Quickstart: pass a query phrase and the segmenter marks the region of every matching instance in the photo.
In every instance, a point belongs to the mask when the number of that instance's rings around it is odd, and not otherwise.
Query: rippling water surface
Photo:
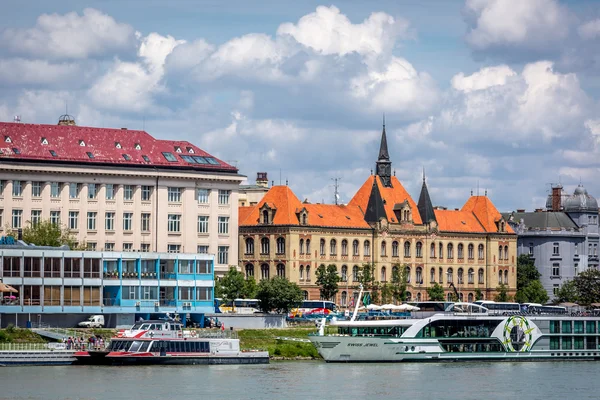
[[[0,367],[0,399],[7,399],[187,399],[323,399],[480,399],[600,399],[600,362],[488,363],[402,364],[327,364],[323,362],[274,362],[269,365],[243,366],[170,366],[120,367],[63,366],[47,367]]]

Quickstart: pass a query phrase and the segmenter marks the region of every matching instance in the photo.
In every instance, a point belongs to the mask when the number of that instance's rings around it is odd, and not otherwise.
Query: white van
[[[105,324],[104,316],[102,315],[93,315],[88,318],[88,320],[80,322],[77,326],[84,328],[103,328]]]

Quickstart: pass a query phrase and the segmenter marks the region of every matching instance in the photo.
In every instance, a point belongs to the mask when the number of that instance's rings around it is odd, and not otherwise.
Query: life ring
[[[197,337],[197,333],[196,331],[192,331],[191,333],[191,337],[193,337],[193,338]]]

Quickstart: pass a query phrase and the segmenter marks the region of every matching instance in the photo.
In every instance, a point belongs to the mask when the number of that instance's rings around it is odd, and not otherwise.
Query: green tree
[[[380,290],[381,304],[386,304],[391,303],[392,299],[393,301],[393,296],[391,284],[385,283],[381,285]]]
[[[28,221],[27,224],[22,233],[23,237],[23,241],[40,246],[47,246],[58,247],[66,244],[71,249],[81,249],[81,247],[77,245],[77,241],[75,237],[67,228],[51,222],[50,220],[44,220],[34,224]],[[17,237],[16,231],[10,231],[9,236]]]
[[[496,289],[497,293],[495,297],[494,296],[494,301],[501,302],[505,302],[509,301],[508,288],[505,284],[500,284]]]
[[[477,288],[475,291],[475,299],[476,301],[484,299],[483,298],[483,294],[480,288]]]
[[[573,279],[578,295],[578,303],[582,305],[591,305],[589,304],[600,302],[600,270],[590,268],[580,274]]]
[[[523,254],[518,257],[517,262],[517,292],[515,296],[515,300],[520,303],[536,303],[545,304],[548,300],[548,296],[539,279],[541,275],[535,266],[533,259],[528,254]]]
[[[319,287],[320,292],[322,299],[333,299],[338,292],[338,284],[341,279],[337,271],[337,267],[333,264],[326,266],[322,264],[316,269],[316,283]]]
[[[432,286],[427,289],[428,296],[430,301],[444,301],[445,299],[445,295],[443,287],[437,282]]]
[[[220,292],[220,296],[222,299],[224,304],[229,304],[227,303],[232,302],[237,298],[241,298],[244,292],[245,282],[244,275],[238,271],[236,266],[230,266],[229,271],[219,280]],[[234,304],[231,309],[235,311]]]
[[[362,284],[364,291],[370,293],[371,301],[374,305],[375,304],[379,303],[379,287],[376,281],[375,276],[375,267],[371,264],[365,262],[359,270],[358,280]]]
[[[243,293],[241,297],[249,299],[254,299],[256,296],[257,290],[258,288],[255,279],[252,277],[247,277],[245,281],[244,286]]]
[[[392,269],[391,286],[391,290],[392,298],[397,302],[402,302],[406,299],[407,279],[406,265],[404,266],[395,265]]]
[[[303,302],[303,295],[302,291],[298,285],[290,281],[284,277],[274,277],[272,280],[264,279],[259,282],[256,298],[259,300],[259,307],[264,312],[288,313],[294,308],[298,307]]]
[[[560,303],[567,302],[578,303],[579,299],[578,290],[573,280],[564,282],[558,291],[554,300],[554,303]]]

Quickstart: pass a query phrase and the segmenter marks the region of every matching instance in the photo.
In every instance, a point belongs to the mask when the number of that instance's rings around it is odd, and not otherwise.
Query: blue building
[[[35,246],[11,239],[0,242],[0,275],[3,283],[17,289],[18,293],[3,292],[0,304],[0,326],[5,327],[10,323],[20,326],[26,326],[28,322],[47,324],[55,326],[74,326],[91,315],[104,315],[107,327],[132,324],[134,320],[168,313],[179,314],[185,324],[187,317],[202,326],[204,314],[214,312],[214,256],[206,254],[119,252],[74,251],[65,246],[59,248]]]
[[[548,197],[545,209],[538,209],[533,212],[526,212],[520,209],[504,216],[518,235],[517,254],[528,254],[534,259],[536,267],[541,274],[541,281],[550,298],[554,298],[561,285],[574,278],[577,274],[590,268],[598,268],[599,262],[598,250],[599,240],[598,217],[598,204],[596,199],[588,193],[586,189],[580,185],[575,189],[572,195],[565,194],[562,185],[553,185],[551,193]]]

